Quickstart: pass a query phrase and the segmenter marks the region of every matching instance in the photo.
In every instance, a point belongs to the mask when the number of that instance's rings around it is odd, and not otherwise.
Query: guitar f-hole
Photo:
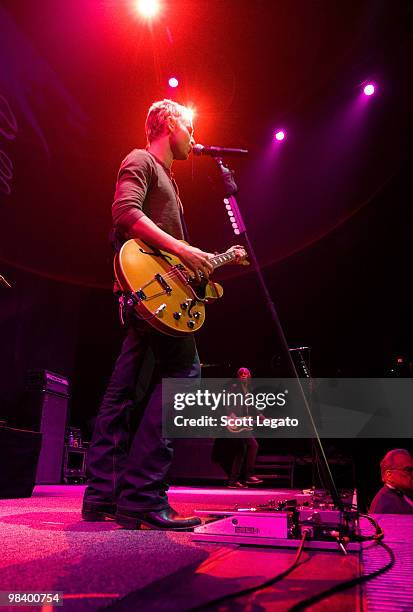
[[[172,260],[172,257],[166,254],[159,251],[147,251],[142,248],[139,248],[140,252],[144,254],[149,255],[160,257],[162,257],[165,261]]]

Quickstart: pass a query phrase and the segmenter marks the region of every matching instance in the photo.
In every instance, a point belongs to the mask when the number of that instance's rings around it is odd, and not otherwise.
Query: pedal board
[[[194,514],[205,519],[205,523],[195,528],[191,538],[195,541],[214,542],[221,543],[225,542],[243,545],[297,548],[305,530],[307,537],[304,548],[308,549],[340,551],[344,553],[349,552],[357,552],[361,550],[360,543],[351,541],[351,536],[357,532],[357,513],[353,511],[322,510],[306,508],[283,511],[246,509],[220,510],[196,510]]]

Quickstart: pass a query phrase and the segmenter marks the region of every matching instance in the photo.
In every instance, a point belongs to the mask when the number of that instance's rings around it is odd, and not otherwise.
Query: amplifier
[[[27,388],[25,400],[20,408],[18,416],[19,425],[23,428],[42,433],[42,444],[37,469],[36,484],[56,484],[61,482],[64,445],[65,432],[69,416],[69,383],[68,379],[58,374],[45,370],[30,370],[27,375]]]
[[[82,447],[76,447],[68,445],[65,445],[63,468],[63,479],[65,484],[68,484],[76,482],[83,482],[86,478],[86,469],[87,449]]]
[[[69,398],[69,380],[61,375],[45,370],[30,370],[27,374],[27,382],[26,386],[29,391],[45,391],[50,392],[64,396]]]
[[[65,432],[68,418],[68,398],[48,391],[44,392],[33,392],[33,402],[32,407],[34,410],[32,415],[34,424],[36,418],[41,421],[39,429],[43,436],[36,477],[36,484],[56,484],[61,482],[63,456]]]

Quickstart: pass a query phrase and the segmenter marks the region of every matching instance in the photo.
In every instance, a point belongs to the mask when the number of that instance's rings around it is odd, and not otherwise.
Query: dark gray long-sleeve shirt
[[[129,230],[139,218],[145,215],[151,219],[159,228],[178,239],[184,239],[184,234],[181,219],[182,205],[179,198],[176,185],[172,178],[170,171],[149,152],[143,149],[133,149],[123,161],[119,169],[112,212],[113,221],[117,236],[126,239],[130,238]]]

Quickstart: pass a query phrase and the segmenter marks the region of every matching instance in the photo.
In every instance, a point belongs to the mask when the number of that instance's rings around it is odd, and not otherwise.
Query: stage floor
[[[290,565],[295,555],[295,550],[252,547],[192,542],[190,533],[124,530],[112,522],[86,523],[81,520],[80,511],[84,486],[56,486],[36,486],[33,496],[27,499],[0,500],[0,536],[2,544],[0,562],[0,591],[64,592],[64,610],[92,610],[107,606],[114,609],[132,609],[184,611],[206,603],[216,597],[255,585],[277,574]],[[286,610],[295,603],[334,583],[356,575],[359,570],[359,554],[345,556],[334,552],[304,551],[300,564],[289,576],[268,589],[227,604],[227,609],[243,609],[248,605],[264,610]],[[299,495],[300,491],[284,490],[258,490],[234,491],[223,488],[171,487],[169,495],[172,505],[184,513],[192,513],[194,509],[225,508],[239,502],[246,504],[262,503],[271,499],[284,499]],[[334,610],[358,610],[360,601],[358,591],[354,589],[334,598]],[[331,609],[331,598],[313,609]]]

